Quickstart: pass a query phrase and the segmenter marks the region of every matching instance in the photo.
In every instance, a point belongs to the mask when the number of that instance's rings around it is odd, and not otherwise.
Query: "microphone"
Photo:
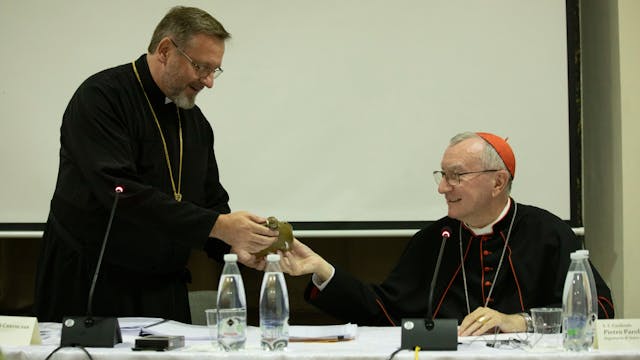
[[[441,236],[442,240],[438,257],[436,263],[433,276],[431,281],[428,302],[428,308],[427,315],[425,318],[425,325],[429,321],[433,321],[433,295],[435,287],[436,280],[438,275],[443,253],[446,240],[450,238],[451,234],[451,229],[447,226],[441,230]]]
[[[425,318],[408,318],[402,319],[401,332],[401,349],[412,350],[418,346],[422,350],[457,350],[457,319],[433,319],[433,295],[446,242],[451,236],[451,230],[447,225],[441,229],[441,244],[430,286],[427,308],[428,309]]]
[[[122,342],[121,332],[117,318],[113,317],[93,317],[93,296],[103,257],[118,201],[120,194],[124,192],[124,188],[119,185],[114,188],[115,195],[109,218],[99,254],[98,260],[89,291],[86,316],[69,316],[63,318],[60,346],[101,347],[113,347],[118,343]]]

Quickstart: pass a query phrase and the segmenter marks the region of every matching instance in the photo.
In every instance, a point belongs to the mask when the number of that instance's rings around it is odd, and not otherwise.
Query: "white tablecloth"
[[[356,340],[325,343],[299,342],[291,342],[288,349],[282,352],[265,352],[260,349],[259,328],[248,327],[246,349],[238,352],[224,352],[213,345],[211,341],[188,341],[184,348],[164,352],[142,351],[131,351],[136,336],[135,332],[123,332],[123,343],[113,348],[87,348],[94,360],[181,360],[204,359],[210,360],[221,359],[378,359],[387,359],[400,346],[400,327],[358,327]],[[489,360],[510,359],[578,359],[582,360],[595,359],[640,359],[640,349],[636,351],[596,351],[577,353],[559,351],[553,352],[535,352],[525,345],[502,345],[498,348],[486,346],[487,342],[480,339],[473,341],[462,339],[463,343],[459,345],[457,351],[424,351],[419,354],[419,359],[485,359]],[[48,333],[45,328],[43,332],[43,345],[21,346],[0,346],[0,359],[9,360],[44,359],[59,345],[59,335]],[[65,348],[57,352],[51,359],[80,360],[87,359],[86,354],[79,349]],[[393,359],[414,359],[414,352],[405,350],[395,355]],[[526,340],[526,334],[520,334],[520,339]]]

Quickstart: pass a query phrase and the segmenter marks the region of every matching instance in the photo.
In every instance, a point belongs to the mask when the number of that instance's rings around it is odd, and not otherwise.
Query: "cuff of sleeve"
[[[205,245],[203,250],[207,253],[208,257],[220,263],[224,263],[223,256],[230,252],[230,246],[219,239],[213,238],[208,238],[205,243]]]
[[[315,286],[321,291],[327,286],[334,276],[335,274],[335,267],[331,266],[331,274],[328,279],[321,283],[320,282],[318,278],[317,274],[314,273],[312,276],[312,281]]]
[[[522,316],[525,322],[526,328],[526,332],[534,332],[534,328],[532,318],[530,314],[526,312],[522,312],[524,313],[519,313],[520,316]]]

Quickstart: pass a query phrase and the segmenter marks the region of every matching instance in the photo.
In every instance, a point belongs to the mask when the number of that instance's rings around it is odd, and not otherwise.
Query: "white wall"
[[[223,64],[225,71],[213,90],[200,94],[198,101],[216,131],[216,148],[223,183],[231,193],[231,207],[295,221],[432,221],[445,214],[445,203],[437,191],[430,172],[439,168],[441,155],[450,137],[462,130],[490,131],[509,138],[519,162],[512,195],[520,201],[544,207],[568,220],[570,213],[565,0],[524,1],[502,0],[469,1],[465,0],[329,0],[252,0],[224,1],[184,1],[211,11],[232,33]],[[0,222],[45,222],[57,170],[59,129],[62,112],[77,85],[89,75],[104,68],[130,62],[145,51],[154,26],[175,1],[163,0],[65,0],[59,1],[7,0],[0,2],[0,33],[5,34],[2,50],[4,66],[0,67],[0,159],[2,166]]]

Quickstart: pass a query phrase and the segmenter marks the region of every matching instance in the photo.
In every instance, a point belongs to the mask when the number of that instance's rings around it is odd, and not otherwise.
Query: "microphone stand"
[[[117,318],[113,317],[94,317],[92,309],[93,301],[93,296],[103,257],[118,201],[120,193],[124,191],[123,187],[117,186],[115,189],[115,197],[102,244],[101,249],[89,292],[87,310],[87,316],[68,316],[63,318],[61,336],[60,346],[101,347],[113,347],[118,343],[122,342],[121,332]]]
[[[406,318],[402,319],[401,332],[401,349],[414,350],[417,346],[422,350],[457,350],[457,319],[433,319],[433,313],[432,309],[433,301],[433,296],[435,285],[439,271],[446,241],[450,237],[451,231],[447,226],[442,231],[442,240],[433,275],[430,286],[427,315],[423,318]]]

